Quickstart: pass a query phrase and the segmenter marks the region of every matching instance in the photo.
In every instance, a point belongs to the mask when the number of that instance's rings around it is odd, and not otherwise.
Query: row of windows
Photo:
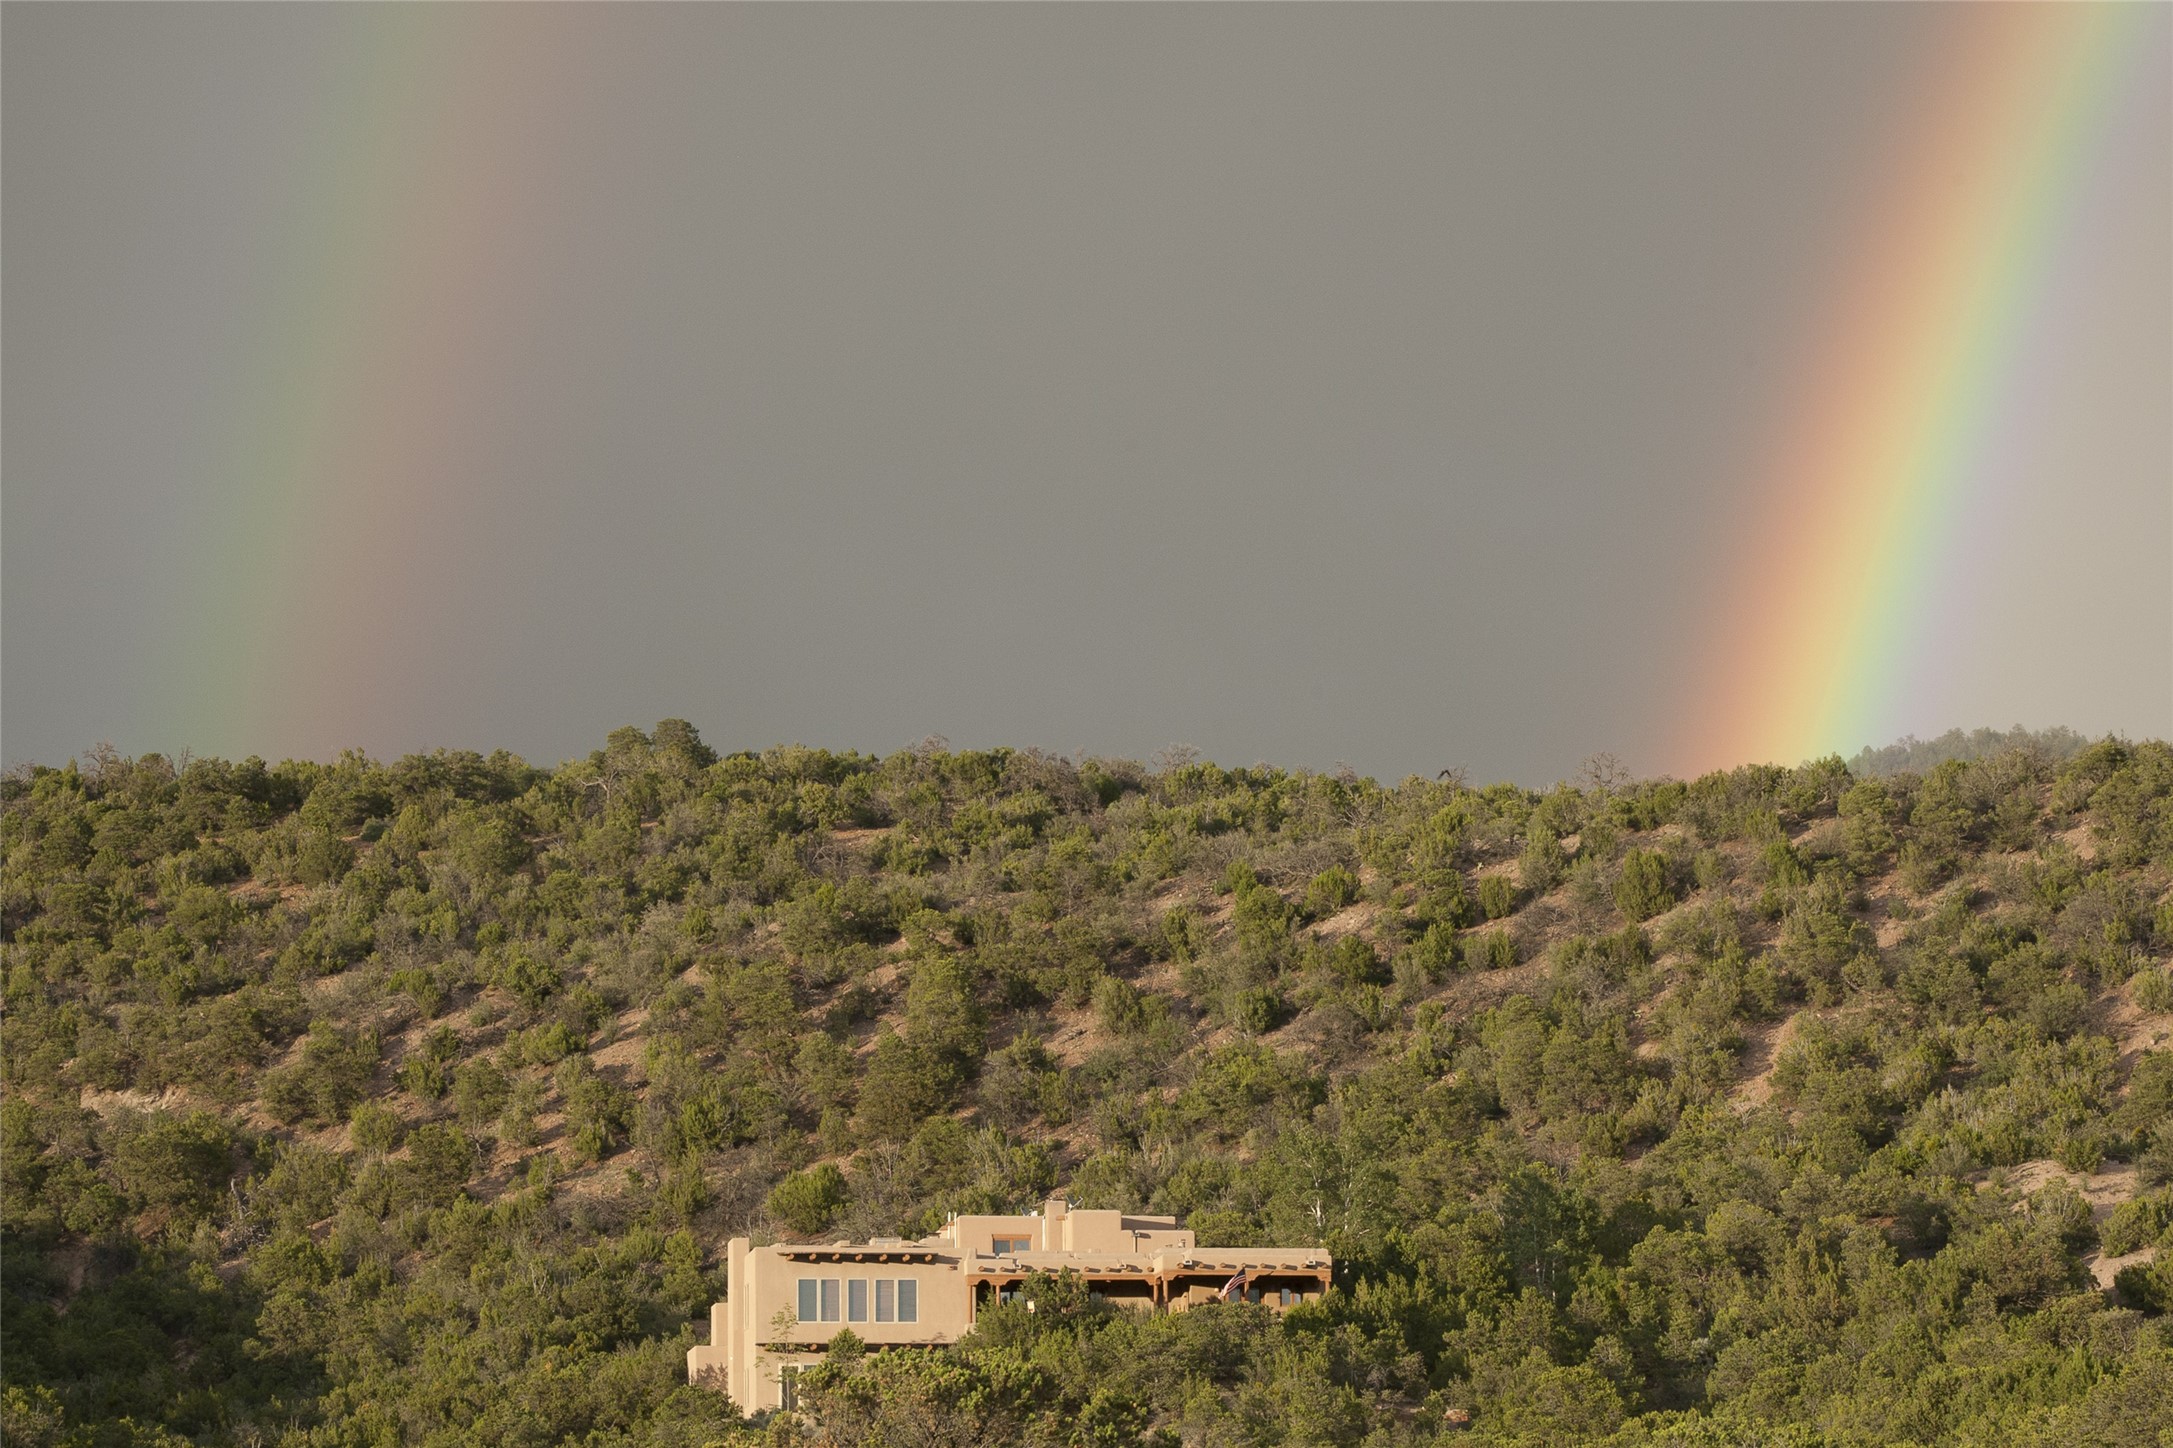
[[[872,1320],[876,1322],[918,1322],[916,1279],[867,1279],[801,1278],[797,1280],[797,1315],[801,1322],[836,1322],[841,1320],[849,1322],[866,1322]]]

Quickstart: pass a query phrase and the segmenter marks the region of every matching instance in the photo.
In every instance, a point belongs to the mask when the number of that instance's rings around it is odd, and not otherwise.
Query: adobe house
[[[1200,1248],[1174,1217],[1131,1216],[1115,1210],[1073,1210],[1058,1196],[1036,1214],[956,1216],[936,1235],[913,1241],[879,1238],[866,1243],[752,1245],[746,1237],[731,1238],[728,1249],[729,1297],[710,1308],[710,1342],[688,1351],[689,1382],[724,1390],[746,1413],[793,1407],[796,1373],[817,1363],[830,1338],[848,1327],[872,1348],[945,1346],[969,1332],[981,1307],[1010,1297],[1029,1273],[1074,1271],[1100,1300],[1134,1311],[1177,1311],[1225,1297],[1263,1303],[1277,1310],[1320,1297],[1330,1285],[1332,1260],[1316,1248]]]

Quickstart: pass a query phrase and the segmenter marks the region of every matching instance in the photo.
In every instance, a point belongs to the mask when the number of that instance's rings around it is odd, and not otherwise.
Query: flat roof
[[[955,1254],[932,1248],[907,1245],[829,1244],[778,1244],[770,1248],[789,1260],[809,1262],[913,1262],[926,1263],[955,1260]]]

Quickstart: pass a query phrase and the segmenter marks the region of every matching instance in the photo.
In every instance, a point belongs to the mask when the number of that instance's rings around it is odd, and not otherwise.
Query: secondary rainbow
[[[459,627],[459,561],[440,545],[456,512],[488,505],[466,476],[480,435],[476,386],[513,347],[537,306],[533,244],[569,117],[564,80],[579,56],[578,14],[530,15],[516,32],[485,11],[361,7],[343,12],[311,49],[316,116],[290,149],[291,173],[267,185],[249,234],[265,239],[248,312],[235,320],[246,340],[224,367],[230,401],[224,437],[192,466],[207,504],[194,574],[170,624],[186,642],[170,652],[163,689],[188,745],[240,753],[276,738],[323,757],[370,734],[406,681],[398,667],[420,637]]]
[[[2003,414],[2031,373],[2026,333],[2051,296],[2097,159],[2118,140],[2120,105],[2167,50],[2167,6],[1986,7],[1966,12],[1927,87],[1921,125],[1868,207],[1867,242],[1848,263],[1788,406],[1786,421],[1752,480],[1763,509],[1740,572],[1730,583],[1674,757],[1694,769],[1758,759],[1787,762],[1856,748],[1892,731],[1914,697],[1941,592],[1959,587],[1971,510],[1988,506]]]

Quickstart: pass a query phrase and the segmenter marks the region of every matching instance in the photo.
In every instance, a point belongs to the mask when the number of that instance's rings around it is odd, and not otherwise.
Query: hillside
[[[881,758],[792,749],[719,757],[676,720],[549,771],[500,753],[286,764],[114,757],[11,773],[0,790],[5,987],[0,1435],[10,1444],[1421,1443],[2163,1443],[2173,1411],[2173,747],[2104,741],[2067,756],[2027,747],[1861,779],[1840,762],[1538,792],[1495,786],[920,748]],[[949,1212],[1024,1206],[1062,1185],[1078,1204],[1179,1212],[1211,1243],[1323,1243],[1344,1264],[1338,1292],[1281,1320],[1242,1305],[1147,1321],[1104,1315],[1052,1285],[1049,1313],[1004,1312],[947,1355],[836,1355],[800,1421],[749,1424],[681,1378],[730,1233],[848,1237],[929,1231]]]

